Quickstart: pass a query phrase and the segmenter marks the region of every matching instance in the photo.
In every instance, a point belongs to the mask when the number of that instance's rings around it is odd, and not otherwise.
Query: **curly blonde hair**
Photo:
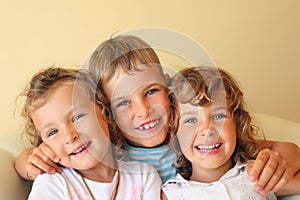
[[[170,80],[170,91],[175,93],[177,101],[181,103],[189,103],[193,105],[202,106],[208,105],[210,104],[215,93],[221,90],[225,90],[226,98],[229,103],[229,108],[232,112],[233,118],[235,122],[237,139],[236,143],[236,147],[232,156],[231,159],[233,163],[239,162],[242,163],[246,162],[251,159],[255,159],[258,153],[262,148],[262,144],[265,139],[258,134],[258,127],[252,124],[252,118],[246,108],[243,93],[237,81],[226,71],[220,68],[198,66],[200,67],[193,67],[184,69],[180,71]],[[180,174],[188,180],[192,172],[192,167],[190,162],[182,153],[178,144],[178,142],[175,150],[178,154],[178,158],[175,166]],[[177,116],[175,120],[175,126],[178,126],[179,112],[177,108]]]
[[[163,70],[159,58],[153,49],[145,41],[138,37],[131,35],[118,35],[108,39],[100,44],[93,53],[89,61],[89,70],[93,75],[95,80],[98,80],[98,87],[100,88],[115,75],[116,71],[121,68],[124,72],[129,74],[133,71],[138,71],[139,69],[137,63],[137,61],[146,66],[151,67],[158,67],[161,72],[161,74],[164,78]],[[112,115],[109,118],[110,123],[112,124],[111,129],[112,142],[117,146],[122,149],[123,143],[122,136],[118,127]],[[173,110],[174,104],[173,95],[171,94],[169,95],[170,103],[170,109]],[[111,108],[110,100],[106,97],[106,107]],[[174,128],[173,124],[169,124],[169,132],[174,132]],[[169,143],[170,139],[170,134],[169,134],[164,143]],[[171,114],[171,119],[174,116]],[[166,89],[168,93],[168,88],[166,88]]]
[[[103,92],[98,88],[96,83],[88,71],[85,70],[67,69],[56,67],[49,67],[38,72],[32,77],[30,82],[24,90],[19,96],[24,96],[25,100],[22,111],[21,115],[25,120],[25,133],[28,136],[29,140],[33,146],[37,146],[42,143],[42,139],[39,133],[36,129],[33,122],[32,117],[32,112],[44,105],[46,102],[48,94],[54,89],[64,84],[73,83],[82,88],[91,101],[95,102],[95,104],[101,108],[102,113],[105,118],[110,115],[109,111],[103,103]]]

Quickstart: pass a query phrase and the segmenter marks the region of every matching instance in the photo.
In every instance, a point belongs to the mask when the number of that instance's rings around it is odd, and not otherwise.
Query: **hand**
[[[48,145],[42,142],[39,146],[33,149],[31,154],[28,157],[27,161],[25,165],[26,175],[27,173],[27,178],[32,180],[33,179],[39,174],[46,173],[52,174],[57,173],[55,172],[61,173],[62,169],[58,166],[59,159],[56,155]]]
[[[269,149],[264,149],[260,151],[256,159],[253,163],[249,164],[248,174],[251,181],[256,181],[255,188],[260,194],[264,195],[271,191],[276,192],[286,185],[291,178],[292,178],[294,174],[292,168],[290,168],[285,160],[281,157],[280,153],[273,151]]]

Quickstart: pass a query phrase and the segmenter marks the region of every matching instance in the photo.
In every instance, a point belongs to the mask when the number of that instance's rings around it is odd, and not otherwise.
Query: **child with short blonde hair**
[[[158,57],[152,48],[145,42],[139,38],[134,36],[121,35],[109,39],[100,44],[91,56],[89,64],[89,70],[93,73],[95,78],[103,89],[105,94],[109,100],[108,107],[111,107],[113,114],[116,127],[113,132],[115,135],[115,139],[114,143],[124,150],[124,160],[136,160],[149,163],[157,169],[163,181],[176,176],[176,171],[172,164],[176,157],[175,153],[168,146],[173,140],[171,132],[175,132],[175,128],[170,121],[173,117],[173,107],[175,107],[172,94],[168,95],[168,90],[163,70]]]

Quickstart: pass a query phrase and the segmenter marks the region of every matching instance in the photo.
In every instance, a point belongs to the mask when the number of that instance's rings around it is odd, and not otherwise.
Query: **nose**
[[[66,144],[68,144],[72,143],[78,139],[79,137],[79,135],[75,127],[70,126],[70,128],[66,129],[65,132],[65,138]]]
[[[200,131],[200,135],[204,137],[214,137],[216,135],[216,131],[214,129],[210,128],[203,131]]]
[[[147,117],[148,116],[150,111],[150,107],[148,103],[145,99],[141,98],[138,99],[133,102],[133,106],[132,111],[135,117],[139,117],[139,118],[143,117]]]
[[[200,124],[199,123],[198,132],[199,134],[200,132],[200,136],[211,139],[217,138],[219,134],[218,133],[212,122],[209,120],[208,120],[204,122]]]

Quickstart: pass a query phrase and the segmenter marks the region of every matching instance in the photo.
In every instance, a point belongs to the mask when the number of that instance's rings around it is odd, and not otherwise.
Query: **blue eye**
[[[59,132],[58,131],[57,129],[53,130],[52,130],[48,132],[47,137],[49,137],[54,135]]]
[[[158,89],[152,89],[146,92],[146,97],[150,96],[151,95],[152,95],[158,91]]]
[[[198,120],[195,118],[189,118],[185,120],[184,119],[184,123],[198,123]]]
[[[123,100],[125,101],[121,101],[121,102],[117,104],[117,107],[125,106],[131,103],[130,102],[129,100]]]
[[[80,115],[75,115],[72,120],[73,123],[75,123],[85,115],[83,114],[78,114]]]
[[[227,118],[226,114],[215,114],[217,115],[213,115],[212,118],[214,120],[219,120],[225,118]]]

